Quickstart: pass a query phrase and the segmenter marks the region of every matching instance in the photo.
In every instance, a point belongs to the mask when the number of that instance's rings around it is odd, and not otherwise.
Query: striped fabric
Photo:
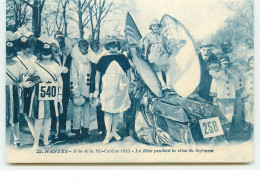
[[[34,117],[36,119],[50,118],[57,117],[62,113],[62,108],[60,103],[56,100],[48,100],[42,101],[44,100],[38,100],[39,88],[39,84],[37,84],[34,88],[32,95],[30,108],[29,112],[29,116],[32,117]]]
[[[127,39],[130,48],[130,52],[133,59],[133,63],[135,64],[136,68],[142,79],[152,92],[158,97],[162,97],[162,92],[160,83],[156,75],[153,71],[149,63],[141,58],[136,48],[139,46],[139,42],[142,38],[142,37],[134,21],[129,12],[127,14],[126,20],[125,35]]]
[[[17,86],[15,85],[6,85],[6,119],[7,123],[18,123],[19,121],[19,107],[20,103],[19,102],[19,91]]]

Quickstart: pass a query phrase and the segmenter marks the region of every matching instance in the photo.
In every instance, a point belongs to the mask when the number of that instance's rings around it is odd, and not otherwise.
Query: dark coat
[[[66,73],[63,73],[61,74],[63,82],[63,88],[65,92],[71,91],[70,90],[70,72]],[[69,54],[66,59],[66,61],[63,61],[62,55],[61,58],[60,56],[62,62],[65,62],[64,67],[67,67],[70,71],[70,68],[72,60],[71,54]]]
[[[198,93],[200,96],[201,97],[206,100],[212,102],[212,97],[209,96],[212,79],[212,77],[209,73],[209,65],[215,62],[217,62],[217,58],[215,54],[212,53],[209,57],[209,59],[207,60],[203,60],[201,53],[198,54],[199,58],[201,67],[201,80],[199,85],[199,89]]]
[[[61,62],[61,66],[62,64],[63,66],[68,68],[69,71],[66,73],[62,73],[61,75],[63,82],[63,97],[65,96],[66,98],[64,99],[68,99],[68,98],[70,94],[70,68],[72,61],[72,59],[71,54],[69,54],[66,59],[66,60],[65,62],[62,55],[59,55],[59,58]],[[54,57],[54,61],[60,65],[57,59],[55,58]]]

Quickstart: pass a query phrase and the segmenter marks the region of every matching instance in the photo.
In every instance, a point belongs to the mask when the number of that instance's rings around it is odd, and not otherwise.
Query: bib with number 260
[[[39,83],[39,89],[38,100],[56,100],[58,95],[58,84],[56,83]]]
[[[214,137],[219,136],[224,134],[221,123],[220,122],[219,117],[216,117],[212,118],[199,120],[200,126],[202,133],[203,137],[206,138]]]

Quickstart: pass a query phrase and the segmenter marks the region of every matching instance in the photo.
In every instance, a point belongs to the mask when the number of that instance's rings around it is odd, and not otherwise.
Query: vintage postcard
[[[6,0],[6,159],[6,163],[219,163],[250,163],[254,161],[254,24],[254,0],[248,0],[80,0]]]

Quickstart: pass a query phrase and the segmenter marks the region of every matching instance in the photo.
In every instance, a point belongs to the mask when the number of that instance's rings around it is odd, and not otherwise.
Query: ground
[[[76,141],[72,138],[68,140],[64,141],[55,141],[52,145],[53,147],[58,148],[66,148],[72,146],[88,145],[89,146],[99,146],[104,144],[102,142],[104,138],[99,138],[98,136],[97,123],[96,116],[94,108],[92,108],[91,120],[90,129],[91,137],[85,140]],[[28,127],[26,122],[22,115],[21,118],[20,127],[20,131],[21,149],[30,149],[33,145],[33,138]],[[111,142],[112,146],[114,144],[118,145],[118,144],[122,145],[126,145],[130,146],[135,145],[144,145],[134,140],[132,137],[128,136],[126,137],[125,123],[123,121],[121,117],[117,128],[122,139],[121,141],[117,141],[113,140]],[[7,143],[12,143],[12,138],[11,141],[7,139]],[[40,148],[45,148],[41,144]],[[10,133],[10,128],[6,131],[8,132],[9,131]]]
[[[67,148],[85,146],[91,147],[95,146],[99,147],[104,145],[103,144],[102,142],[103,138],[98,138],[97,123],[96,116],[94,108],[92,108],[91,120],[90,129],[91,137],[85,140],[77,141],[73,140],[75,139],[71,139],[64,141],[60,141],[52,143],[52,147],[55,148]],[[135,147],[137,148],[147,146],[144,144],[140,143],[135,140],[130,136],[127,136],[125,128],[125,123],[124,123],[122,118],[121,117],[118,127],[119,135],[123,138],[121,139],[123,140],[119,141],[112,140],[110,144],[109,143],[110,147],[116,146],[117,147]],[[230,130],[230,134],[231,142],[239,141],[241,142],[245,142],[249,140],[251,136],[250,132],[253,131],[247,132],[243,131],[243,127],[244,127],[243,123],[240,121],[241,117],[242,116],[235,115],[236,119],[235,120],[236,124],[232,123]],[[21,149],[29,149],[32,147],[33,143],[33,138],[28,127],[26,121],[22,118],[24,117],[20,116],[22,117],[20,125],[20,133],[21,145]],[[13,142],[7,139],[7,146],[8,144]],[[10,132],[10,128],[6,130],[8,131],[6,132]],[[42,146],[41,144],[40,148],[44,148],[43,144]]]

